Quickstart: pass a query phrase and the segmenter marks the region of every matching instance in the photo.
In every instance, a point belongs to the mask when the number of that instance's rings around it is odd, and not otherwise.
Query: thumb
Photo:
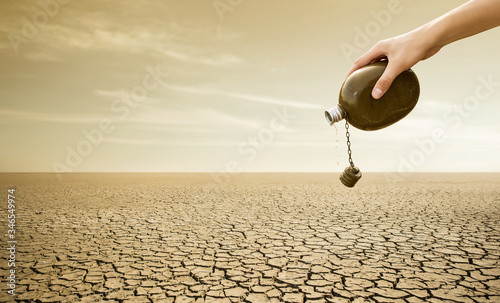
[[[375,99],[380,99],[387,91],[390,87],[395,78],[397,77],[400,72],[399,72],[389,63],[384,72],[380,78],[379,78],[372,91],[372,97]]]

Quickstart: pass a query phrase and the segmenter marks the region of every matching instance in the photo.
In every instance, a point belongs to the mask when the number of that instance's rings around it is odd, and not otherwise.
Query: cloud
[[[221,129],[220,127],[208,125],[203,128],[195,125],[170,125],[150,123],[143,123],[137,124],[125,124],[120,126],[120,129],[127,131],[135,131],[146,132],[150,133],[157,132],[165,133],[167,132],[183,134],[187,133],[206,134],[229,134],[238,132],[238,128],[231,128],[225,127]]]
[[[109,136],[104,137],[104,142],[109,143],[128,145],[151,146],[235,146],[235,142],[225,141],[215,141],[211,140],[210,142],[192,141],[186,141],[182,142],[176,141],[170,141],[167,139],[147,139],[125,138],[121,138]]]
[[[180,47],[177,49],[175,49],[171,46],[167,49],[160,47],[152,47],[157,52],[156,56],[162,57],[166,56],[172,59],[185,62],[190,63],[202,64],[212,66],[241,66],[249,65],[243,59],[237,56],[231,54],[225,53],[218,53],[212,54],[207,56],[206,54],[200,53],[199,49],[196,50],[185,47]]]
[[[322,106],[298,101],[287,100],[278,98],[274,98],[265,96],[261,96],[245,93],[239,93],[221,90],[222,89],[202,88],[194,86],[189,86],[175,85],[169,84],[165,86],[168,90],[187,93],[205,95],[214,95],[224,97],[228,97],[245,100],[253,102],[258,103],[269,105],[278,105],[293,108],[301,109],[322,110],[323,108]]]
[[[233,116],[220,111],[215,108],[182,108],[178,109],[168,108],[162,108],[162,106],[141,104],[142,108],[135,108],[126,119],[122,120],[115,114],[110,111],[109,113],[102,113],[98,116],[89,114],[51,113],[16,110],[0,109],[1,124],[23,121],[43,122],[69,124],[95,124],[99,122],[101,118],[107,118],[112,120],[119,127],[122,125],[145,125],[145,130],[152,130],[161,126],[174,127],[184,127],[184,131],[199,132],[203,132],[208,128],[214,127],[214,132],[218,129],[241,129],[241,127],[255,129],[261,127],[258,122],[248,119]]]
[[[175,103],[174,107],[172,103],[167,103],[164,99],[147,98],[146,100],[138,104],[138,108],[131,110],[130,116],[126,118],[126,122],[143,124],[172,125],[206,127],[212,125],[216,125],[220,128],[231,126],[236,127],[256,128],[260,126],[256,121],[238,116],[231,115],[223,112],[214,107],[194,107],[191,105],[179,102]],[[96,94],[107,97],[116,98],[121,98],[125,92],[121,91],[94,90]],[[192,88],[187,91],[200,93],[200,91],[195,88]],[[177,86],[168,86],[172,88]],[[184,89],[179,91],[185,92]]]
[[[227,93],[228,96],[232,97],[260,103],[272,105],[277,105],[301,109],[312,109],[314,110],[323,109],[323,107],[318,105],[300,102],[285,100],[275,98],[258,96],[253,95],[249,94],[231,93]]]
[[[121,13],[130,10],[132,6],[137,6],[137,2],[130,2],[129,5],[105,6],[106,19],[99,10],[88,12],[86,8],[76,4],[61,6],[57,14],[49,19],[46,25],[37,28],[37,34],[20,45],[18,55],[34,61],[58,61],[60,57],[78,50],[89,52],[109,52],[117,54],[139,54],[152,57],[210,66],[244,66],[248,64],[237,55],[222,51],[216,48],[217,44],[229,42],[240,38],[241,34],[220,25],[197,27],[172,21],[171,18],[160,19],[156,18],[143,18],[141,22],[136,18],[131,17],[124,19]],[[28,7],[14,4],[17,8],[12,18],[15,22],[0,25],[0,34],[5,35],[12,33],[22,36],[23,20],[29,20],[35,11],[41,10],[39,6]],[[0,42],[0,49],[7,49],[12,48],[8,40]],[[150,6],[161,5],[161,2],[151,2]],[[143,5],[149,5],[146,1]]]
[[[211,125],[215,125],[219,128],[225,128],[229,127],[238,128],[246,128],[255,129],[261,126],[259,123],[251,119],[239,117],[225,113],[215,108],[199,107],[200,108],[193,107],[169,108],[162,104],[156,105],[148,105],[144,107],[148,110],[137,110],[130,115],[126,120],[127,123],[167,125],[188,126],[193,126],[203,128]]]
[[[98,118],[92,115],[70,114],[64,113],[64,114],[37,112],[18,110],[0,109],[0,116],[3,116],[0,123],[16,122],[21,121],[32,121],[45,122],[66,123],[73,124],[84,123],[86,124],[99,122]]]

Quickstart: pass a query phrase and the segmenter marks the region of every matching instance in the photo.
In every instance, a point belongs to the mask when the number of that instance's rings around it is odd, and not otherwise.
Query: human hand
[[[373,62],[383,60],[388,60],[388,64],[384,72],[375,85],[372,91],[372,98],[379,99],[385,94],[396,77],[402,72],[410,68],[420,61],[429,58],[438,52],[441,47],[429,37],[425,35],[426,33],[425,28],[420,28],[405,34],[377,42],[370,50],[356,60],[346,76],[348,76],[358,69]]]

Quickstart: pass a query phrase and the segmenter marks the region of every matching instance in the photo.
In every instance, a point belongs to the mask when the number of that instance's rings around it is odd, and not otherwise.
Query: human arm
[[[402,72],[410,68],[418,62],[426,59],[437,53],[442,47],[453,42],[479,33],[500,25],[500,0],[471,0],[436,19],[414,30],[399,36],[377,42],[370,50],[356,60],[348,73],[348,76],[358,69],[370,63],[384,58],[389,61],[386,69],[372,90],[372,94],[373,98],[378,99],[387,91],[395,78]]]

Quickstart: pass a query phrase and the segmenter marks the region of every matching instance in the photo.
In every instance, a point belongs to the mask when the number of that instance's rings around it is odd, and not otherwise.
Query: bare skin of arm
[[[379,99],[389,88],[395,78],[402,72],[410,68],[420,61],[428,58],[434,55],[444,46],[453,42],[476,34],[500,25],[500,0],[471,0],[436,19],[416,29],[402,35],[378,42],[367,52],[356,60],[348,73],[348,76],[358,69],[374,61],[385,59],[389,61],[387,68],[374,87],[372,94],[373,99]]]

